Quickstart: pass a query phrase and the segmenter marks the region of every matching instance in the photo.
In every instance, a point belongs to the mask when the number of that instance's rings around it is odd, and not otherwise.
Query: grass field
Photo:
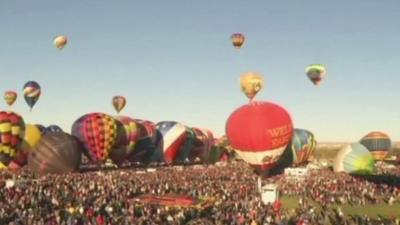
[[[390,217],[388,216],[393,216],[400,217],[400,203],[398,203],[391,206],[387,204],[374,205],[360,206],[356,206],[356,207],[348,205],[349,204],[340,205],[344,213],[348,214],[357,215],[366,215],[372,218],[378,218],[378,216],[382,216],[386,218]],[[281,200],[284,208],[289,209],[293,209],[298,207],[298,200],[300,199],[293,197],[282,197]],[[320,210],[321,207],[316,203],[315,202],[311,202],[311,204],[315,206]]]

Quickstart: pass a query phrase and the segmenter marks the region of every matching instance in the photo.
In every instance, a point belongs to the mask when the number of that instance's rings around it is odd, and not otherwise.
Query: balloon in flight
[[[65,47],[68,42],[68,38],[66,36],[62,35],[61,36],[57,36],[54,40],[54,43],[55,47],[59,49],[60,50],[61,50]]]
[[[324,65],[320,64],[312,64],[307,67],[306,68],[305,70],[308,77],[314,85],[318,86],[322,80],[323,80],[326,75],[326,68]]]
[[[243,74],[242,74],[240,78],[240,84],[242,92],[248,97],[250,101],[252,100],[263,87],[264,84],[263,77],[261,74],[253,72],[248,72]]]
[[[231,35],[231,40],[233,45],[236,49],[240,49],[244,43],[245,41],[245,36],[241,33],[235,33]]]
[[[10,106],[12,106],[16,100],[17,98],[17,93],[13,91],[6,91],[4,94],[4,99],[6,103]]]
[[[125,106],[126,104],[126,98],[122,96],[114,96],[112,100],[112,103],[114,107],[118,114]]]
[[[41,94],[41,90],[40,86],[37,82],[33,81],[28,81],[24,86],[23,88],[24,96],[26,102],[30,108],[31,111],[32,109],[38,100]]]

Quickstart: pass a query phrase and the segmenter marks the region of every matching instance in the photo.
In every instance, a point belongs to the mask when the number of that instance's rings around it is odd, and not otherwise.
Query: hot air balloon
[[[49,125],[46,129],[45,133],[46,131],[46,133],[57,132],[63,132],[62,128],[61,128],[57,125]]]
[[[54,45],[60,50],[62,50],[66,45],[68,41],[68,38],[65,36],[57,36],[54,40]]]
[[[320,64],[312,64],[307,67],[306,68],[306,73],[308,77],[313,83],[315,85],[319,85],[323,78],[325,77],[326,73],[326,69],[324,65]]]
[[[179,162],[184,162],[188,159],[191,154],[194,147],[194,143],[196,135],[194,131],[189,127],[185,126],[186,132],[186,139],[184,143],[179,151],[179,154],[177,160]]]
[[[118,130],[123,128],[118,126],[119,123],[112,117],[102,113],[90,113],[81,117],[73,123],[71,134],[77,138],[78,140],[82,142],[85,149],[85,153],[91,161],[96,162],[103,162],[107,159],[109,155],[111,150],[115,147]]]
[[[200,128],[193,127],[192,129],[195,135],[194,143],[193,144],[193,148],[189,157],[190,161],[192,161],[192,162],[196,160],[196,158],[203,159],[202,157],[204,156],[207,149],[207,137]]]
[[[289,142],[293,134],[293,127],[291,117],[285,109],[273,103],[267,102],[250,102],[250,103],[242,106],[235,110],[228,119],[226,125],[226,135],[231,146],[242,159],[253,167],[259,172],[264,175],[267,175],[270,168],[274,166],[281,156]]]
[[[119,132],[117,136],[122,136],[122,141],[120,145],[116,148],[111,151],[110,157],[112,160],[116,165],[120,165],[121,164],[131,156],[133,155],[137,141],[138,141],[138,127],[137,123],[134,119],[124,116],[118,116],[116,119],[122,124],[124,129]]]
[[[250,101],[252,100],[263,87],[263,79],[262,75],[254,72],[248,72],[246,73],[241,75],[240,80],[240,84],[242,92],[248,97]]]
[[[41,134],[40,130],[38,129],[36,125],[28,124],[26,124],[25,127],[24,137],[22,141],[22,144],[20,148],[17,152],[16,158],[13,160],[15,164],[19,164],[17,165],[22,166],[26,165],[28,156],[31,151],[33,151],[34,147],[37,145],[40,140],[42,135]]]
[[[28,166],[33,172],[41,174],[54,173],[66,173],[71,172],[78,169],[79,165],[81,161],[82,145],[77,139],[70,135],[63,132],[57,132],[53,133],[49,133],[44,136],[35,147],[34,151],[30,152],[28,159]]]
[[[350,145],[347,145],[340,149],[334,161],[333,168],[335,172],[341,172],[343,171],[347,173],[358,174],[371,174],[375,172],[375,162],[373,157],[371,153],[362,144],[358,143],[354,143]]]
[[[113,96],[112,103],[114,107],[118,114],[123,108],[124,108],[126,104],[126,100],[125,97],[121,96],[115,96],[114,98]]]
[[[6,91],[4,94],[4,99],[6,103],[10,106],[12,106],[15,101],[16,101],[17,97],[17,93],[13,91]]]
[[[375,160],[384,160],[387,155],[391,147],[391,140],[388,135],[382,132],[376,131],[369,133],[360,140],[360,143],[366,147],[371,153],[374,157]]]
[[[317,143],[314,136],[310,131],[302,129],[294,129],[294,133],[290,143],[291,149],[293,153],[293,163],[294,165],[298,165],[307,162],[309,159],[313,154],[316,148]]]
[[[240,49],[245,41],[245,36],[243,34],[239,33],[235,33],[231,35],[231,40],[233,45],[236,49]]]
[[[146,163],[150,162],[150,158],[153,154],[156,147],[157,132],[156,125],[156,124],[150,121],[145,120],[135,119],[135,122],[137,122],[138,130],[138,137],[137,144],[136,144],[133,156],[130,160],[131,161]]]
[[[28,81],[24,86],[23,90],[24,94],[24,97],[26,102],[30,108],[30,110],[31,110],[38,100],[41,94],[41,90],[40,86],[37,82],[33,81]]]
[[[25,130],[25,124],[23,118],[17,114],[13,112],[6,112],[2,111],[0,114],[0,155],[5,155],[2,157],[0,157],[2,161],[1,162],[6,165],[13,159],[16,157],[18,149],[22,143],[23,138]]]
[[[168,165],[174,162],[179,154],[179,150],[181,149],[185,142],[186,138],[186,129],[184,125],[180,123],[173,121],[163,121],[156,124],[156,126],[158,133],[158,139],[156,143],[157,147],[153,154],[151,161],[160,162],[166,162]]]
[[[212,131],[208,129],[202,129],[202,131],[206,138],[205,141],[205,147],[204,151],[200,157],[202,161],[208,163],[210,158],[211,150],[214,145],[214,137]]]

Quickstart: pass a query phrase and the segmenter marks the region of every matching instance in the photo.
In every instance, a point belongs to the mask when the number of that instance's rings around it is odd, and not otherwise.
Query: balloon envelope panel
[[[374,156],[375,160],[382,160],[386,157],[388,153],[391,148],[391,140],[388,135],[382,132],[375,131],[368,134],[361,139],[360,143],[366,147],[371,153]]]

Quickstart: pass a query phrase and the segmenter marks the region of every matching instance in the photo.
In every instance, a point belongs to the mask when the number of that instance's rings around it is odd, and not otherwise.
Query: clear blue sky
[[[96,111],[115,114],[111,104],[112,95],[123,95],[127,97],[128,103],[122,114],[154,121],[171,120],[180,121],[188,125],[209,128],[219,135],[224,133],[226,119],[234,109],[248,101],[240,91],[238,81],[240,74],[247,71],[256,71],[265,75],[266,85],[256,99],[276,102],[288,109],[296,127],[310,129],[320,141],[356,141],[371,130],[386,131],[394,140],[400,140],[400,72],[400,0],[377,1],[373,0],[324,0],[304,1],[284,0],[276,1],[210,0],[194,1],[190,0],[148,1],[71,0],[67,1],[43,0],[2,0],[0,4],[0,91],[15,90],[21,95],[12,109],[23,115],[27,123],[58,124],[68,131],[75,119],[86,113]],[[43,94],[31,114],[22,97],[22,86],[28,80],[36,80],[41,84]],[[321,87],[314,87],[304,73],[304,68],[311,63],[322,63],[327,66],[328,74]],[[230,35],[235,32],[243,32],[248,40],[239,52],[231,46]],[[61,53],[52,45],[53,38],[61,33],[67,35],[71,41]],[[8,108],[2,100],[0,108]]]

